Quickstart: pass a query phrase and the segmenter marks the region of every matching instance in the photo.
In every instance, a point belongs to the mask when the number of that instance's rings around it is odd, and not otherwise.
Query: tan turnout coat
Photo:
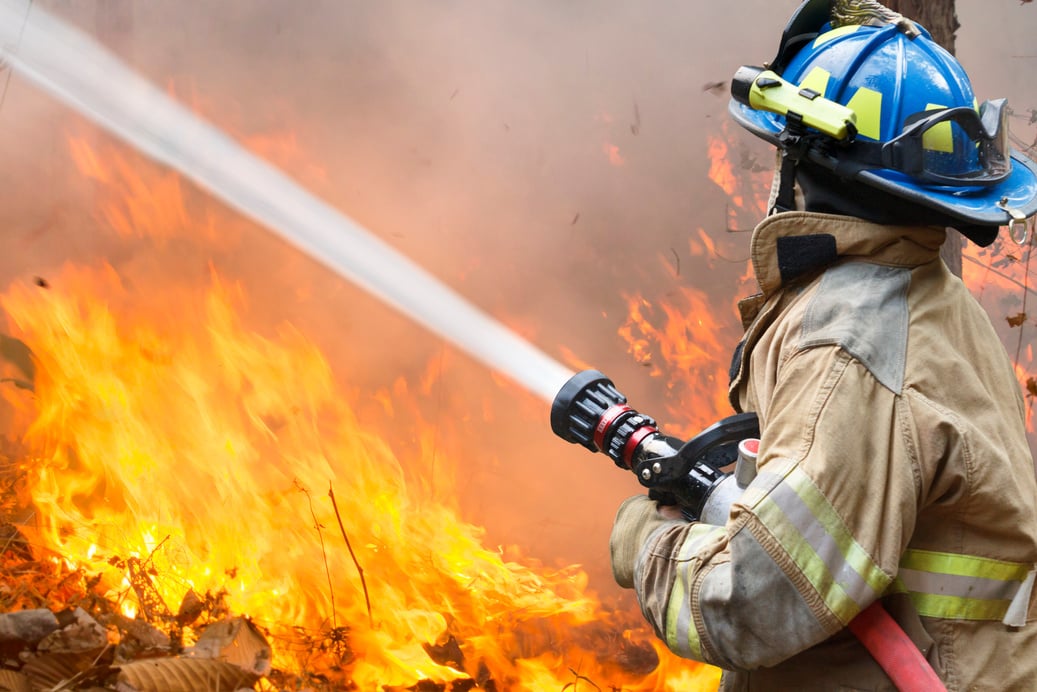
[[[762,429],[758,474],[722,526],[651,519],[655,523],[634,565],[634,585],[646,616],[673,651],[725,668],[724,690],[892,690],[892,683],[845,627],[860,611],[879,598],[912,638],[950,690],[1037,690],[1037,625],[1033,621],[1033,571],[1037,558],[1037,483],[1024,429],[1025,410],[1019,383],[985,312],[939,258],[943,229],[887,227],[845,217],[795,212],[768,217],[754,232],[751,254],[762,293],[741,303],[746,334],[732,368],[731,398],[737,409],[758,412]]]

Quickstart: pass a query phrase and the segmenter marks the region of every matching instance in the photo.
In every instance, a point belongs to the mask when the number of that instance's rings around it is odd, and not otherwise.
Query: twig
[[[62,692],[65,690],[72,690],[77,689],[78,683],[89,675],[96,673],[95,668],[102,656],[112,648],[112,644],[109,643],[104,646],[88,667],[84,668],[71,677],[63,681],[54,687],[50,688],[48,692]]]
[[[0,63],[0,69],[6,69],[7,72],[2,92],[0,92],[0,109],[2,109],[6,101],[8,90],[13,72],[13,68],[9,65],[5,63]],[[26,5],[26,12],[21,25],[18,38],[15,47],[16,54],[21,45],[24,33],[33,4],[32,0]]]
[[[150,551],[147,557],[142,564],[153,564],[153,560],[154,556],[159,549],[169,540],[171,536],[167,535]]]
[[[329,483],[329,494],[340,529],[351,557],[357,569],[361,583],[364,592],[366,605],[369,618],[369,624],[373,630],[373,618],[372,614],[369,594],[364,575],[364,571],[357,558],[351,546],[350,541],[343,525],[333,490],[333,486]]]
[[[1024,269],[1024,279],[1022,305],[1022,313],[1025,314],[1027,308],[1028,288],[1029,267],[1032,256],[1032,252],[1033,244],[1031,238],[1027,248],[1026,261]],[[1017,348],[1015,356],[1015,366],[1018,367],[1023,339],[1023,332],[1022,325],[1019,326],[1019,337],[1017,343]]]
[[[967,256],[963,256],[963,260],[971,262],[979,266],[1024,290],[1027,293],[1037,293],[1035,290],[1002,272],[972,257]]]
[[[298,489],[306,496],[313,521],[318,534],[322,553],[322,557],[328,581],[332,616],[332,626],[337,629],[337,618],[334,593],[334,588],[329,566],[325,544],[321,529],[321,525],[315,514],[312,503],[312,499],[309,493],[296,479],[295,484]]]
[[[564,692],[571,688],[575,691],[579,680],[583,680],[587,682],[600,692],[601,688],[588,677],[580,674],[570,666],[569,671],[575,676],[576,680],[567,684],[562,688],[561,692]]]

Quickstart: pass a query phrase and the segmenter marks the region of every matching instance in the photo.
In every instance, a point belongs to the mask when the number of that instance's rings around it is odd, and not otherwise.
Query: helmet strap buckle
[[[1017,245],[1021,246],[1026,245],[1030,241],[1034,218],[1029,219],[1019,210],[1015,208],[1007,206],[1006,201],[1002,199],[1002,202],[997,205],[1010,215],[1010,219],[1008,225],[1009,236]]]
[[[773,206],[768,213],[772,214],[796,210],[795,195],[795,177],[797,164],[805,155],[810,143],[807,137],[806,128],[803,124],[802,117],[789,110],[786,119],[786,127],[778,136],[781,154],[780,182]]]

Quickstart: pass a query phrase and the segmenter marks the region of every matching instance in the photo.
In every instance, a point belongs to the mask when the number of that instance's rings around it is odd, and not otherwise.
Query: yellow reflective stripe
[[[831,73],[819,67],[814,67],[806,76],[798,86],[802,89],[810,89],[824,96],[827,88],[828,82],[831,76]]]
[[[929,128],[922,136],[923,148],[933,151],[937,151],[949,153],[954,153],[954,133],[951,122],[941,122]],[[926,107],[926,111],[931,111],[945,108],[945,106],[930,103]]]
[[[839,37],[854,33],[860,29],[860,25],[847,25],[826,32],[817,37],[814,41],[813,47],[816,48]]]
[[[986,620],[999,621],[1004,617],[1011,600],[996,601],[910,592],[908,596],[921,616],[944,619],[967,620]]]
[[[1022,581],[1027,575],[1032,566],[1027,564],[1022,564],[975,556],[913,549],[908,549],[904,554],[900,562],[901,568],[945,574],[1005,581]]]
[[[900,578],[896,578],[886,593],[890,594],[906,594],[920,616],[943,619],[999,621],[1004,617],[1011,600],[991,600],[918,592],[908,589]]]
[[[905,552],[900,564],[901,571],[889,593],[906,593],[921,615],[927,617],[962,620],[1000,620],[1004,618],[1013,598],[1032,567],[1031,565],[967,555],[911,549]]]
[[[848,623],[867,605],[878,597],[891,581],[891,577],[881,570],[864,548],[857,542],[832,506],[806,473],[794,467],[783,480],[755,509],[757,516],[771,532],[831,610],[844,623]]]
[[[859,134],[874,140],[879,140],[881,136],[881,122],[883,93],[861,86],[846,105],[857,114],[856,126]]]
[[[698,523],[691,526],[678,553],[678,566],[675,580],[671,590],[665,618],[665,636],[668,647],[683,657],[702,660],[701,639],[693,620],[690,596],[693,576],[691,572],[692,566],[698,566],[694,556],[704,546],[726,531],[725,527]]]

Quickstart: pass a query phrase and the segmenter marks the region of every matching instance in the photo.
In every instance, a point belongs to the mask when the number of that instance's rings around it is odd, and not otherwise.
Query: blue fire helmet
[[[829,3],[804,2],[785,31],[778,55],[764,74],[778,77],[765,83],[762,76],[752,86],[759,94],[775,81],[794,86],[803,107],[787,101],[777,109],[764,97],[749,99],[747,84],[732,83],[731,116],[747,130],[785,150],[797,146],[796,157],[805,157],[852,183],[862,183],[934,211],[965,227],[993,227],[980,244],[991,242],[999,226],[1016,224],[1037,213],[1037,164],[1009,146],[1007,105],[1003,99],[978,104],[968,77],[958,60],[933,41],[924,28],[910,22],[834,25],[827,16]],[[816,101],[845,106],[850,135],[840,141],[803,124]],[[761,72],[745,67],[738,74],[753,79]]]

